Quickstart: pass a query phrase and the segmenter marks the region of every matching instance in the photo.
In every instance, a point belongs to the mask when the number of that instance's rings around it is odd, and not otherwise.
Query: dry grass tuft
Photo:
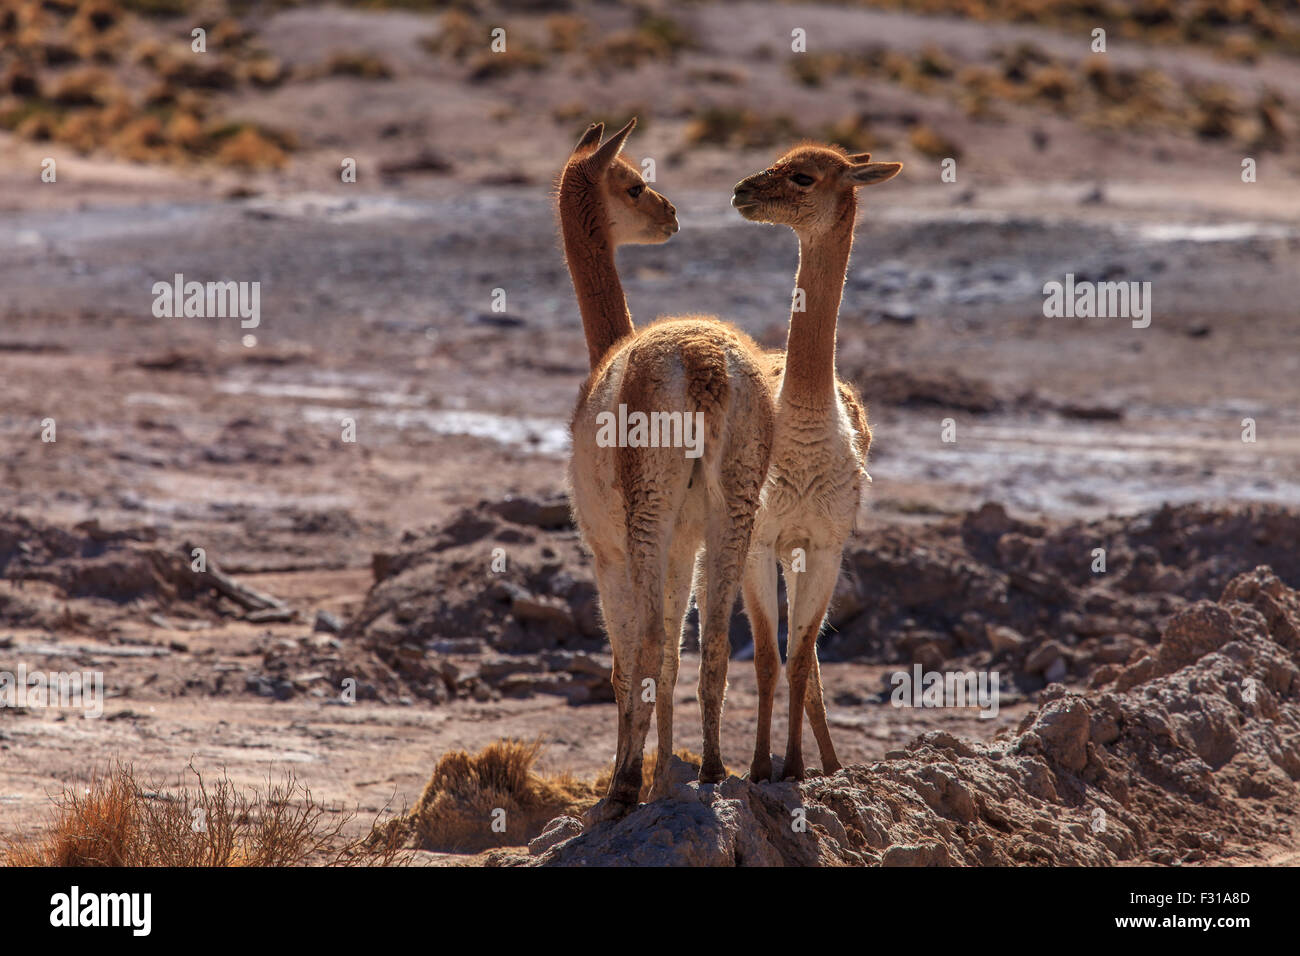
[[[462,852],[472,852],[494,847],[522,845],[539,832],[547,821],[562,814],[577,814],[598,801],[600,794],[594,786],[566,774],[556,775],[538,773],[534,768],[543,746],[541,739],[528,743],[512,739],[493,742],[474,755],[460,749],[442,755],[418,801],[404,819],[393,821],[385,835],[391,842],[408,841],[420,849]]]
[[[788,142],[799,137],[796,125],[787,115],[765,116],[747,108],[727,107],[707,107],[694,115],[688,123],[682,135],[689,146],[719,146],[729,148],[764,148]]]
[[[958,145],[929,126],[923,124],[914,127],[909,136],[909,141],[914,149],[929,158],[960,158],[962,151]]]
[[[316,803],[309,789],[288,773],[282,782],[243,793],[224,774],[211,785],[191,766],[192,784],[166,788],[137,782],[132,766],[118,763],[82,789],[68,787],[56,801],[56,813],[49,830],[35,838],[8,846],[2,860],[9,866],[112,867],[174,867],[395,865],[403,858],[399,846],[374,828],[363,840],[345,840],[340,832],[355,816]]]
[[[337,51],[331,55],[325,69],[327,74],[334,76],[347,76],[369,80],[384,80],[391,79],[393,74],[391,67],[383,60],[373,54],[362,51]]]

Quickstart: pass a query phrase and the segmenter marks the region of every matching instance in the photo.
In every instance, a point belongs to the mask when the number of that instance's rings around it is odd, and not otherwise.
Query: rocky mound
[[[923,666],[928,669],[998,669],[1007,693],[1033,693],[1056,681],[1086,686],[1099,670],[1106,677],[1148,653],[1170,616],[1193,601],[1216,598],[1232,575],[1268,563],[1285,582],[1300,583],[1300,513],[1269,506],[1214,510],[1188,506],[1096,521],[1058,524],[1017,520],[994,503],[928,526],[874,526],[851,539],[820,653],[823,659]],[[573,700],[608,699],[606,651],[591,568],[561,497],[550,500],[508,499],[466,509],[445,526],[407,535],[394,553],[374,556],[375,584],[343,637],[359,642],[391,672],[379,685],[411,685],[419,695],[475,695],[542,691],[567,694]],[[486,666],[457,656],[457,677],[440,681],[430,676],[452,654],[480,655]],[[745,657],[750,633],[738,606],[732,644]],[[1104,549],[1105,570],[1097,570],[1097,549]]]
[[[996,665],[1021,691],[1034,692],[1052,681],[1088,679],[1099,666],[1124,663],[1146,651],[1169,616],[1192,601],[1216,598],[1233,575],[1267,563],[1285,582],[1300,583],[1300,514],[1273,506],[1217,510],[1186,506],[1094,521],[1055,525],[1017,520],[995,504],[925,527],[881,527],[853,537],[830,620],[835,629],[823,637],[821,658],[921,665],[937,669],[947,664],[978,668]]]
[[[683,783],[670,798],[642,806],[623,819],[586,828],[574,817],[557,817],[531,845],[531,857],[502,851],[491,859],[499,865],[1088,865],[1259,860],[1268,844],[1294,843],[1293,824],[1300,802],[1300,596],[1265,566],[1232,579],[1218,602],[1198,601],[1173,615],[1154,653],[1117,673],[1112,684],[1082,696],[1052,684],[1017,730],[984,744],[931,732],[880,762],[803,782],[759,785],[734,777],[715,788]]]
[[[383,667],[370,674],[381,692],[408,689],[425,698],[523,696],[537,692],[563,695],[573,703],[612,700],[611,673],[590,562],[573,527],[566,499],[509,498],[463,510],[444,526],[406,534],[395,552],[376,554],[372,563],[375,581],[362,607],[346,628],[343,642],[356,641]]]

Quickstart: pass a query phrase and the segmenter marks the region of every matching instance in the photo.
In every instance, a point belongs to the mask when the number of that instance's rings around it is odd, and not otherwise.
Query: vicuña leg
[[[663,622],[665,641],[660,677],[656,695],[657,749],[655,772],[651,793],[652,800],[667,796],[667,771],[673,751],[674,691],[679,667],[682,632],[685,614],[690,597],[697,544],[680,535],[675,537],[671,548],[666,578]]]
[[[749,547],[757,495],[755,488],[754,502],[728,497],[720,511],[710,514],[705,556],[707,607],[702,609],[700,695],[703,730],[703,758],[699,778],[702,783],[717,783],[725,779],[726,771],[721,755],[721,721],[730,652],[730,623]]]
[[[635,583],[641,597],[633,629],[636,638],[628,673],[628,690],[619,712],[621,746],[616,757],[616,763],[608,794],[609,803],[625,808],[633,807],[638,803],[642,780],[644,748],[652,711],[658,696],[658,688],[648,686],[646,680],[658,681],[662,670],[664,647],[663,616],[663,576],[661,568],[648,568]]]
[[[842,767],[836,755],[830,735],[824,702],[820,668],[814,643],[812,654],[812,660],[806,694],[806,711],[817,742],[821,758],[823,772],[829,775],[838,772]]]
[[[622,754],[625,748],[627,728],[623,719],[630,680],[628,655],[635,646],[635,639],[628,629],[633,608],[625,603],[629,592],[626,563],[602,558],[600,554],[595,554],[594,571],[601,600],[602,615],[609,638],[613,660],[611,681],[617,705],[617,743],[616,754]]]
[[[771,549],[756,547],[751,553],[747,562],[743,586],[744,603],[752,633],[759,699],[754,755],[750,770],[750,780],[756,782],[769,781],[772,773],[770,731],[776,687],[780,676],[780,660],[777,630],[778,613],[777,568],[775,554]]]
[[[816,659],[816,642],[838,575],[841,553],[840,549],[817,548],[810,545],[806,554],[806,569],[787,576],[787,590],[789,605],[789,631],[786,666],[789,689],[789,729],[782,779],[803,779],[804,769],[802,750],[802,721],[809,681]]]

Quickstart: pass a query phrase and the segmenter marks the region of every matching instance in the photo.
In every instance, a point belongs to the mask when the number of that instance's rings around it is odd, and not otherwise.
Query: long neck
[[[792,308],[787,343],[786,365],[781,394],[782,400],[803,407],[822,408],[835,402],[835,359],[837,319],[852,242],[857,203],[850,200],[833,228],[817,235],[800,234],[800,256],[795,289],[802,290],[804,310],[799,312],[797,297]]]
[[[592,369],[596,367],[616,342],[632,333],[633,325],[617,270],[604,207],[596,193],[595,184],[582,184],[591,188],[565,190],[570,183],[562,185],[559,208],[564,251],[578,302]]]

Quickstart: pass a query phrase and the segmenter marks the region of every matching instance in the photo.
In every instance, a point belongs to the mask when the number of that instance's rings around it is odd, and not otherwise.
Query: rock
[[[248,674],[245,679],[245,689],[260,696],[281,700],[290,699],[296,692],[293,682],[283,678],[274,678],[261,674]]]
[[[566,631],[575,629],[575,623],[568,605],[559,598],[530,596],[518,596],[512,601],[511,610],[520,621],[536,623],[543,626],[552,626]]]
[[[313,627],[313,632],[336,634],[341,633],[343,629],[343,625],[335,615],[328,611],[324,610],[318,610]]]
[[[1055,682],[1063,680],[1066,676],[1068,672],[1068,667],[1065,658],[1058,656],[1043,672],[1044,679],[1050,682]]]
[[[1027,642],[1023,636],[1012,628],[1005,626],[987,626],[986,631],[986,636],[995,654],[1006,652],[1015,652],[1024,646]]]
[[[549,530],[573,528],[572,514],[569,500],[564,496],[558,496],[542,501],[527,497],[517,497],[509,496],[487,506],[491,512],[512,523],[536,527]]]
[[[889,867],[923,867],[951,865],[946,847],[939,844],[923,844],[919,845],[898,845],[889,847],[882,856],[881,865]]]
[[[1042,674],[1053,664],[1063,657],[1063,649],[1054,641],[1046,641],[1034,648],[1027,656],[1024,663],[1024,670],[1029,673]]]
[[[541,834],[529,842],[528,851],[531,855],[536,856],[581,833],[584,828],[582,821],[576,818],[568,816],[562,816],[551,820]]]

